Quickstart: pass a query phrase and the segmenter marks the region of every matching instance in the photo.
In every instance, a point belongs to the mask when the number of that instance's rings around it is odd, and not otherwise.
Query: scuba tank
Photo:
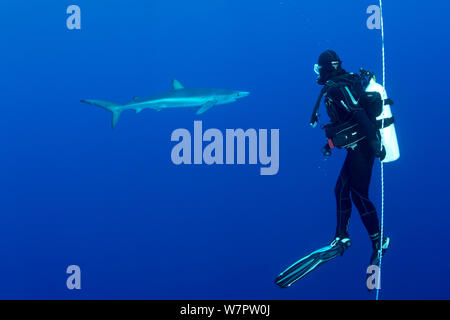
[[[396,134],[395,126],[393,122],[393,118],[390,105],[392,104],[392,100],[388,99],[386,90],[381,84],[377,83],[373,74],[361,69],[361,74],[368,76],[368,83],[364,90],[367,92],[374,92],[379,93],[383,102],[382,112],[376,119],[379,124],[382,144],[384,145],[386,152],[386,156],[382,162],[386,163],[394,161],[400,158],[400,154],[399,147]]]

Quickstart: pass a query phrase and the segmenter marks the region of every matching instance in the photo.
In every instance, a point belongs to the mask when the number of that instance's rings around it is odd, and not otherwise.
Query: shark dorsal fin
[[[172,82],[173,90],[180,90],[185,88],[178,80],[174,79],[173,80]]]

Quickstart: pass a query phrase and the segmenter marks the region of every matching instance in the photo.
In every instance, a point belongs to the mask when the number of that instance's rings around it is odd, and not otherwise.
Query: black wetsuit
[[[375,156],[368,143],[365,141],[357,144],[359,145],[353,150],[349,149],[335,187],[335,192],[337,208],[337,221],[336,236],[343,238],[348,236],[348,223],[350,218],[352,207],[352,200],[359,212],[363,223],[370,236],[376,238],[379,233],[379,222],[377,213],[373,204],[369,199],[368,193]]]
[[[374,161],[376,156],[380,156],[376,149],[381,147],[380,141],[375,124],[368,116],[360,102],[364,100],[365,93],[360,82],[355,81],[356,85],[350,85],[336,86],[328,88],[325,94],[325,103],[331,122],[339,123],[348,120],[352,118],[359,123],[366,136],[364,140],[360,141],[354,149],[347,149],[347,155],[339,176],[335,189],[335,193],[337,206],[337,221],[336,236],[342,238],[348,237],[348,223],[351,215],[352,205],[352,200],[359,211],[362,221],[370,236],[373,242],[377,240],[380,232],[378,216],[374,205],[369,199],[369,188]],[[357,75],[353,75],[344,73],[329,80],[334,81],[341,81],[343,78],[356,79]]]

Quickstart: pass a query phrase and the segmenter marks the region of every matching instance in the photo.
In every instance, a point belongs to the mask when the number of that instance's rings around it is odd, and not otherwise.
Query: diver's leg
[[[370,260],[370,265],[378,265],[379,263],[380,251],[383,256],[390,244],[390,237],[383,237],[383,243],[381,246],[381,235],[378,216],[375,207],[368,197],[369,192],[369,188],[375,157],[367,144],[362,144],[354,150],[350,151],[351,156],[349,161],[352,169],[350,176],[350,187],[352,199],[360,214],[362,221],[368,232],[372,243],[373,251]]]
[[[335,187],[335,192],[337,212],[337,218],[336,237],[345,238],[349,238],[348,231],[348,226],[349,220],[351,216],[352,205],[350,197],[349,174],[349,155],[348,153],[346,159],[342,168]]]
[[[380,234],[379,219],[375,207],[368,197],[369,189],[373,166],[375,157],[370,150],[363,145],[360,147],[349,151],[349,156],[350,176],[349,181],[352,199],[360,214],[362,221],[372,240],[373,243]]]

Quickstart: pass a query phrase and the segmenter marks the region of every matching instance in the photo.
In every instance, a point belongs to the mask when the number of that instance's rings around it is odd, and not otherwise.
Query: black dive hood
[[[329,50],[324,51],[319,57],[318,62],[314,67],[315,71],[319,76],[317,79],[318,84],[323,85],[331,78],[334,76],[339,75],[343,73],[342,62],[336,52]]]

